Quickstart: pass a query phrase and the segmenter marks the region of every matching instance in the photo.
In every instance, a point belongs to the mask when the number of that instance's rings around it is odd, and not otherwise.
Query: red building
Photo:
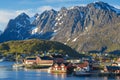
[[[55,73],[66,73],[67,71],[67,66],[63,63],[56,63],[54,64],[50,67],[48,72]]]
[[[26,64],[31,65],[35,65],[33,64],[42,65],[52,65],[53,63],[53,59],[52,58],[48,56],[40,57],[36,56],[35,58],[27,58],[24,60],[24,64],[28,65]]]

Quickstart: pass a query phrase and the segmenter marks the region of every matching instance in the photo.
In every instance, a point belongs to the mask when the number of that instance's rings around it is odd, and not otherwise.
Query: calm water
[[[0,80],[120,80],[120,77],[77,77],[69,75],[63,74],[54,74],[48,73],[44,71],[38,70],[34,70],[20,69],[13,69],[12,66],[13,62],[0,62]]]

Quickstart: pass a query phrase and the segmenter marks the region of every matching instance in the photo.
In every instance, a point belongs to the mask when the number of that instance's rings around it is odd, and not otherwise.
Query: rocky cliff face
[[[58,41],[70,46],[78,51],[82,51],[99,50],[101,49],[101,47],[107,46],[107,50],[110,51],[120,49],[120,33],[119,35],[120,29],[120,10],[115,8],[111,6],[106,3],[102,2],[94,2],[96,3],[91,3],[84,7],[78,6],[76,6],[69,8],[62,7],[60,11],[51,10],[47,11],[45,11],[41,14],[37,14],[33,17],[31,18],[25,14],[22,14],[17,17],[13,20],[10,20],[7,27],[4,32],[0,37],[1,42],[2,41],[15,40],[19,40],[33,38],[47,39],[49,40]]]
[[[117,10],[111,6],[108,5],[108,4],[101,2],[96,2],[98,3],[93,3],[89,4],[85,7],[73,7],[72,9],[66,10],[64,11],[67,11],[67,15],[64,20],[62,25],[57,25],[62,29],[58,31],[57,35],[56,35],[51,39],[54,40],[59,41],[71,46],[79,51],[85,51],[94,50],[98,49],[97,50],[101,49],[102,46],[108,46],[108,51],[115,49],[113,46],[120,46],[120,33],[119,35],[120,27],[120,19],[119,10]],[[65,12],[59,11],[63,14],[64,13],[65,15]],[[120,47],[115,47],[118,49],[120,49]]]
[[[2,31],[0,31],[0,36],[2,33]]]

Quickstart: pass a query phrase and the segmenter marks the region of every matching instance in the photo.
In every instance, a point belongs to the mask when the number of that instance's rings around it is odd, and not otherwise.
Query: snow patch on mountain
[[[118,14],[120,14],[120,9],[114,8],[115,7],[111,8]]]
[[[78,39],[76,38],[75,38],[71,41],[74,42]]]
[[[31,24],[36,20],[36,17],[31,17],[30,20],[29,20]]]
[[[59,30],[54,30],[54,32],[57,32]]]
[[[43,30],[41,30],[39,34],[42,34],[43,32]]]
[[[33,28],[31,33],[32,35],[37,33],[38,31],[38,27],[34,27],[36,28]]]
[[[70,37],[69,39],[68,37],[67,42],[70,41]]]
[[[107,4],[108,3],[100,2],[94,2],[94,4],[95,8],[100,9],[107,9],[109,11],[113,11],[117,13],[118,14],[120,14],[120,9],[114,7]]]
[[[80,12],[81,19],[82,18],[84,17],[84,13],[82,12]]]
[[[67,10],[71,10],[75,8],[75,6],[74,6],[67,8]]]
[[[58,23],[56,21],[55,26],[58,26]]]
[[[54,32],[58,32],[61,28],[57,28],[59,29],[54,30]]]
[[[17,28],[23,27],[23,25],[18,22],[16,24]]]

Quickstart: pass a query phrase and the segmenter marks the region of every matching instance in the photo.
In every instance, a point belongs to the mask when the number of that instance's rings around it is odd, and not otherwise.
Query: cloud
[[[15,17],[15,15],[13,11],[1,10],[0,11],[0,17],[1,15],[0,20],[0,29],[3,30],[5,29],[5,23],[7,26],[7,24],[9,20],[10,19]]]
[[[50,6],[43,6],[38,8],[37,7],[37,11],[42,12],[46,10],[49,10],[53,8]]]
[[[0,21],[2,23],[6,23],[8,20],[9,19],[13,17],[14,16],[15,16],[13,12],[11,11],[0,10],[0,16],[1,14]]]
[[[51,10],[52,9],[57,10],[61,9],[59,7],[57,8],[50,6],[42,6],[38,8],[37,7],[37,12],[41,13],[46,10]]]
[[[120,5],[113,5],[115,8],[120,9]]]

